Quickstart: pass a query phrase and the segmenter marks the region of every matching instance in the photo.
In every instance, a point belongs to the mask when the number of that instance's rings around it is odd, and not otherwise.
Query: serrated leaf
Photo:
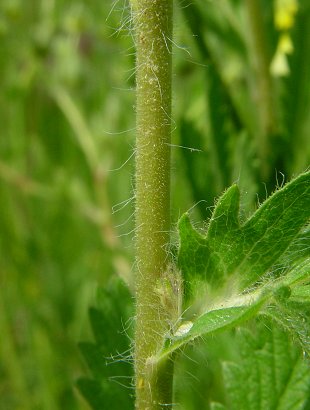
[[[193,286],[196,277],[201,278],[215,288],[226,283],[226,287],[230,287],[229,276],[234,274],[239,276],[239,290],[229,289],[230,295],[221,295],[220,303],[206,308],[202,314],[196,313],[194,320],[181,323],[174,333],[167,338],[165,345],[158,355],[159,360],[199,337],[210,335],[241,324],[259,314],[274,314],[275,318],[282,316],[279,312],[284,310],[287,303],[294,303],[298,308],[292,309],[297,321],[292,326],[294,332],[298,334],[305,345],[308,333],[303,327],[310,328],[308,319],[299,314],[304,306],[296,304],[298,298],[307,297],[307,292],[301,290],[308,284],[310,273],[310,258],[302,260],[289,267],[279,279],[269,275],[257,286],[240,293],[241,289],[254,282],[271,268],[280,256],[293,241],[306,222],[310,211],[305,206],[310,194],[310,174],[306,173],[293,181],[266,201],[262,206],[248,221],[241,225],[239,219],[239,191],[236,185],[231,187],[221,198],[214,211],[206,236],[204,237],[193,228],[187,215],[182,217],[180,223],[181,248],[179,254],[179,265],[186,280]],[[285,244],[278,243],[274,246],[276,236],[282,239]]]
[[[187,214],[183,215],[179,222],[180,247],[178,262],[185,281],[185,294],[187,298],[193,290],[197,278],[206,281],[213,287],[222,287],[228,276],[235,275],[239,280],[239,290],[253,284],[270,270],[308,221],[310,213],[309,207],[310,199],[310,172],[299,176],[269,197],[263,204],[245,223],[241,224],[239,218],[239,188],[235,185],[229,188],[219,200],[211,219],[206,236],[202,235],[193,228]]]
[[[99,308],[90,308],[89,313],[91,325],[96,343],[88,342],[79,343],[80,350],[92,374],[92,378],[80,378],[77,383],[77,387],[94,410],[115,409],[124,408],[129,409],[133,408],[133,399],[130,393],[133,375],[133,371],[131,363],[131,343],[124,330],[124,327],[130,315],[132,307],[131,296],[123,284],[119,281],[111,284],[107,289],[98,291],[98,302]]]
[[[227,406],[231,410],[302,410],[308,398],[310,386],[310,373],[308,363],[303,360],[300,351],[294,347],[288,339],[288,335],[268,321],[263,323],[258,332],[254,336],[247,331],[240,332],[236,339],[240,346],[240,352],[246,347],[246,354],[241,354],[240,360],[236,363],[225,363],[223,367],[225,385],[227,394]]]

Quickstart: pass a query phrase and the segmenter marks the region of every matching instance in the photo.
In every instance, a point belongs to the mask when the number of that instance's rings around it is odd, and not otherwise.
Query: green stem
[[[167,269],[167,248],[169,244],[170,218],[170,145],[171,123],[171,61],[172,17],[173,7],[172,0],[132,0],[133,17],[135,29],[136,50],[137,124],[136,155],[136,304],[135,357],[136,393],[136,409],[143,410],[168,409],[172,401],[172,362],[168,360],[160,365],[152,360],[163,344],[164,337],[168,330],[167,320],[168,316],[158,289]]]
[[[270,60],[267,49],[267,39],[264,30],[264,22],[261,7],[257,0],[246,0],[246,4],[250,27],[250,32],[254,54],[255,62],[254,60],[257,82],[257,87],[255,91],[258,105],[259,124],[258,125],[258,146],[261,163],[261,174],[264,180],[268,179],[269,169],[268,160],[270,153],[270,142],[268,137],[276,133],[276,120],[275,103],[273,95],[273,86],[269,68],[270,66]]]

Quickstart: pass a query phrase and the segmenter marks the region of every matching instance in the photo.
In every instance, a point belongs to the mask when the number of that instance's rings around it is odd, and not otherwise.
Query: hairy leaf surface
[[[229,188],[219,201],[212,216],[207,233],[204,237],[193,228],[187,214],[182,217],[179,224],[181,244],[179,254],[179,265],[185,281],[185,297],[198,307],[192,318],[187,316],[188,322],[180,322],[178,330],[168,337],[164,347],[157,357],[162,358],[197,338],[237,326],[259,314],[272,316],[284,329],[289,330],[307,352],[310,345],[309,300],[310,259],[304,249],[300,251],[301,232],[309,219],[310,187],[310,173],[306,173],[292,181],[272,195],[245,223],[241,224],[239,218],[239,191],[236,185]],[[290,253],[295,255],[288,266],[276,265],[287,249]],[[212,300],[213,293],[202,294],[201,289],[218,291],[217,299]],[[200,303],[190,298],[191,294],[205,299]],[[199,287],[200,293],[196,292],[197,284],[205,283],[210,287]],[[238,286],[230,286],[232,274]],[[296,237],[297,244],[293,245]]]
[[[225,363],[223,369],[227,395],[227,408],[235,410],[303,410],[310,391],[310,380],[309,363],[303,359],[301,352],[291,342],[285,332],[274,325],[269,321],[265,321],[254,335],[245,330],[240,331],[236,338],[240,353],[240,359],[235,363]]]
[[[185,281],[185,292],[186,296],[190,295],[198,279],[208,282],[212,287],[222,287],[229,276],[234,275],[238,278],[240,290],[252,285],[270,270],[296,237],[307,222],[309,217],[310,189],[310,173],[308,172],[295,179],[273,194],[245,223],[241,223],[239,217],[239,190],[236,184],[230,187],[219,200],[211,218],[206,235],[201,234],[193,228],[187,214],[182,216],[179,223],[180,244],[179,259],[179,265]]]

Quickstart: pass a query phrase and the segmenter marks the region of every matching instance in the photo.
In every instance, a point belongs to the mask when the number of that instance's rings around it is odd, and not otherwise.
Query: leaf
[[[308,300],[308,304],[302,303],[287,302],[285,305],[272,306],[264,312],[265,315],[272,318],[276,322],[286,331],[291,335],[294,341],[299,343],[306,354],[310,357],[310,303]]]
[[[212,300],[210,292],[202,296],[198,313],[194,308],[200,304],[197,300],[187,310],[193,309],[192,318],[186,313],[188,321],[181,321],[175,332],[167,338],[164,346],[157,356],[158,361],[198,338],[236,327],[259,314],[273,316],[278,322],[282,316],[286,327],[305,346],[310,344],[309,334],[310,316],[302,313],[309,303],[310,258],[302,259],[290,266],[277,278],[269,274],[263,281],[261,276],[269,271],[298,234],[307,220],[309,213],[306,204],[310,194],[309,173],[303,175],[272,195],[250,219],[240,226],[239,217],[239,191],[236,185],[230,188],[222,197],[214,210],[206,236],[204,237],[194,229],[190,223],[187,215],[182,217],[180,223],[181,248],[179,254],[179,265],[187,283],[193,289],[197,278],[210,284],[214,288],[222,286],[225,290]],[[235,290],[228,278],[232,273],[239,282],[239,289]],[[247,285],[252,285],[260,278],[260,283],[250,289]],[[280,243],[275,239],[280,237]]]
[[[307,222],[310,212],[309,208],[310,198],[310,172],[301,175],[270,196],[263,204],[245,223],[241,224],[239,217],[239,188],[235,185],[229,188],[219,200],[211,219],[206,235],[202,235],[193,228],[187,214],[183,215],[179,222],[180,247],[178,262],[185,281],[185,297],[189,297],[198,279],[205,281],[213,287],[222,287],[229,276],[235,275],[239,281],[239,291],[253,284],[269,271],[293,241]]]
[[[132,401],[127,389],[126,394],[120,394],[120,386],[113,382],[109,384],[103,383],[96,379],[91,379],[83,377],[77,381],[77,386],[79,390],[88,402],[93,410],[116,409],[133,409],[133,404],[130,402]]]
[[[310,258],[309,257],[299,261],[299,263],[295,263],[287,273],[284,282],[286,285],[290,286],[302,283],[306,283],[308,279],[309,281],[310,275]]]
[[[276,305],[270,307],[266,310],[265,314],[271,317],[287,331],[292,335],[293,339],[300,344],[304,352],[310,355],[310,258],[308,257],[295,264],[291,270],[283,280],[284,287],[288,287],[290,290],[289,298],[276,298]]]
[[[247,306],[239,306],[212,310],[200,316],[193,322],[184,322],[188,326],[181,325],[175,333],[174,337],[167,339],[166,344],[158,356],[159,361],[160,360],[194,340],[200,337],[212,334],[213,335],[217,332],[223,331],[233,327],[235,327],[245,322],[256,315],[265,302],[265,297],[261,297],[257,302]]]
[[[100,410],[106,408],[106,404],[104,392],[102,388],[100,383],[96,380],[94,380],[86,378],[80,378],[77,382],[77,386],[82,395],[83,395],[90,405],[93,410]]]
[[[77,387],[94,410],[115,409],[124,408],[128,409],[133,408],[133,401],[128,389],[131,389],[131,383],[133,378],[131,360],[131,342],[124,331],[124,327],[132,315],[132,307],[131,296],[126,288],[120,280],[116,280],[106,289],[100,289],[98,292],[98,302],[99,308],[90,308],[89,312],[91,325],[96,342],[84,342],[79,344],[80,350],[93,376],[80,378],[77,382]]]
[[[310,225],[300,232],[288,248],[283,256],[281,257],[279,262],[286,267],[292,266],[298,263],[302,260],[309,258],[310,250]]]
[[[259,325],[258,331],[254,335],[243,329],[236,338],[241,354],[238,362],[230,363],[225,363],[223,367],[224,377],[227,395],[227,407],[231,410],[299,410],[303,409],[309,395],[310,383],[310,375],[308,363],[303,360],[301,353],[289,340],[287,334],[277,327],[271,321],[265,321]]]

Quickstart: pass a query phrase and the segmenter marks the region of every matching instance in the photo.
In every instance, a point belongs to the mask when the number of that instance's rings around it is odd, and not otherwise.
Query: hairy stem
[[[167,409],[172,400],[172,364],[169,360],[159,365],[153,359],[156,353],[162,345],[167,330],[167,313],[162,303],[158,288],[167,268],[167,247],[169,243],[170,217],[170,158],[171,110],[171,74],[172,0],[132,0],[133,17],[135,29],[136,52],[137,122],[136,153],[136,320],[135,347],[136,401],[136,409],[143,410]]]

